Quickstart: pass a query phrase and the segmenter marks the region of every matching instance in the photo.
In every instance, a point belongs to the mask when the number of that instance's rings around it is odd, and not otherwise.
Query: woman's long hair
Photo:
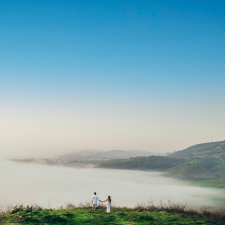
[[[108,200],[111,204],[111,198],[112,197],[108,196]]]

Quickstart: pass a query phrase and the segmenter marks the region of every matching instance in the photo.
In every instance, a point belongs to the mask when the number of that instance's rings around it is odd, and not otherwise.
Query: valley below
[[[52,158],[37,159],[33,158],[23,158],[0,161],[1,193],[0,191],[1,207],[0,220],[2,224],[15,223],[28,223],[32,224],[39,223],[51,224],[55,221],[59,224],[69,223],[88,224],[98,221],[98,224],[107,224],[110,220],[117,224],[143,224],[151,222],[153,224],[224,224],[225,192],[225,141],[221,142],[200,144],[171,154],[158,154],[135,150],[131,151],[115,150],[107,152],[85,151],[75,152]],[[91,210],[91,196],[95,190],[100,199],[104,200],[109,194],[112,199],[112,212],[109,218],[105,216],[105,205],[100,204],[95,215]]]
[[[90,198],[95,190],[98,194],[100,199],[105,199],[108,195],[112,195],[113,205],[122,206],[133,207],[139,203],[147,203],[151,198],[155,203],[172,201],[193,206],[200,207],[204,205],[215,207],[221,207],[225,204],[221,199],[225,200],[225,192],[222,190],[209,188],[199,187],[191,185],[186,182],[169,177],[165,177],[163,172],[154,171],[124,170],[100,168],[72,168],[60,166],[52,166],[28,163],[18,163],[7,161],[1,161],[0,166],[1,192],[0,191],[1,205],[14,205],[27,204],[32,205],[37,204],[44,206],[60,207],[68,203],[72,203],[76,205],[80,203],[90,202]]]
[[[49,159],[12,159],[12,161],[17,162],[37,164],[68,167],[75,168],[98,168],[124,170],[130,170],[153,171],[163,172],[164,176],[171,177],[185,181],[197,186],[218,188],[223,189],[225,188],[225,141],[199,144],[177,152],[169,154],[159,154],[152,152],[148,152],[136,150],[127,151],[119,150],[114,150],[106,152],[100,151],[82,151],[74,153],[71,153]]]

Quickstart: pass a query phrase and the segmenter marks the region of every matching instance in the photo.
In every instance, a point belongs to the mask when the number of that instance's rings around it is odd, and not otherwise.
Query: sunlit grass
[[[189,208],[184,205],[176,204],[172,202],[168,202],[167,204],[160,204],[156,206],[150,202],[148,205],[139,205],[135,208],[117,207],[112,207],[111,213],[106,213],[106,209],[102,204],[97,208],[96,212],[93,212],[89,204],[84,204],[77,207],[69,203],[65,208],[53,209],[43,209],[38,206],[29,207],[17,206],[10,210],[9,208],[0,215],[0,224],[66,224],[78,224],[82,225],[112,224],[116,225],[123,224],[130,225],[169,224],[203,224],[207,225],[218,224],[225,224],[225,211],[214,211],[208,208],[198,209]]]

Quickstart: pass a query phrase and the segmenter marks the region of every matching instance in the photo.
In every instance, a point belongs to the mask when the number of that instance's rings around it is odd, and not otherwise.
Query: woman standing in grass
[[[110,213],[111,199],[111,198],[109,195],[108,198],[105,200],[100,202],[106,202],[107,200],[107,211],[105,212]]]

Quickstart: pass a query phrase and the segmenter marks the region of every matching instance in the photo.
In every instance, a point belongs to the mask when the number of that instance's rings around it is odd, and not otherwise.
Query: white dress
[[[111,203],[110,201],[107,201],[107,212],[110,213],[110,209]]]

